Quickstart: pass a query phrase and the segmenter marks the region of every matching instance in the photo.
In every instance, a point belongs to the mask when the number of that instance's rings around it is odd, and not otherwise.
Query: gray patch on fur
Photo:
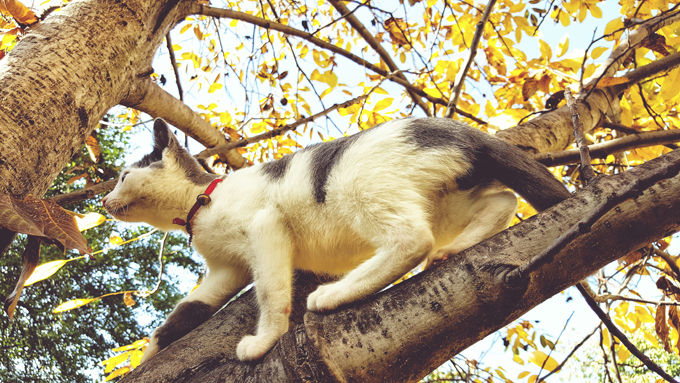
[[[532,159],[518,148],[508,143],[460,122],[437,118],[412,119],[405,130],[410,140],[421,150],[438,150],[455,149],[462,155],[462,159],[468,161],[471,165],[469,173],[456,179],[459,189],[466,190],[490,184],[493,180],[497,180],[517,192],[539,211],[543,210],[571,196],[569,191],[542,165]]]
[[[317,203],[325,203],[326,195],[326,186],[330,173],[348,147],[352,145],[364,132],[360,132],[351,136],[343,137],[332,141],[314,145],[303,150],[311,150],[311,167],[313,190]]]
[[[290,154],[278,159],[280,160],[273,161],[263,164],[261,169],[264,174],[270,177],[271,180],[278,180],[284,177],[289,167],[290,162],[294,154]]]

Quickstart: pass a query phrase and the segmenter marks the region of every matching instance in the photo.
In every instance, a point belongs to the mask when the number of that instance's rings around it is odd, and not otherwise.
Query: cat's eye
[[[124,182],[125,179],[129,173],[130,172],[124,172],[121,177],[121,183]]]

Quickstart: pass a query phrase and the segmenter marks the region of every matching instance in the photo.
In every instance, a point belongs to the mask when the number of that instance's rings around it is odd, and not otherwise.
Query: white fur
[[[283,179],[273,180],[257,166],[237,171],[218,185],[211,196],[212,202],[200,209],[193,222],[195,248],[205,259],[210,272],[200,287],[182,301],[201,300],[216,309],[253,279],[255,283],[260,312],[257,334],[243,338],[236,351],[240,360],[260,359],[288,329],[293,268],[344,276],[339,281],[320,287],[308,297],[308,310],[326,311],[363,298],[382,289],[429,257],[430,261],[442,258],[446,252],[458,252],[506,228],[517,208],[517,198],[500,184],[464,191],[456,190],[455,179],[466,173],[471,165],[461,154],[452,153],[451,148],[438,150],[418,150],[404,138],[403,130],[410,120],[399,120],[367,131],[348,147],[329,175],[325,204],[315,201],[310,173],[313,149],[295,154]],[[162,169],[144,168],[130,169],[126,179],[107,197],[107,207],[130,206],[114,214],[121,220],[147,222],[163,230],[179,229],[171,223],[174,217],[185,218],[188,211],[205,188],[189,182],[166,149]],[[153,340],[144,356],[145,361],[159,350]]]

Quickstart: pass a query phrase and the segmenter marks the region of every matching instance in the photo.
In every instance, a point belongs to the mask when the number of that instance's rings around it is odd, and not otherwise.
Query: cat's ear
[[[179,150],[183,150],[177,139],[175,135],[171,132],[169,127],[163,119],[159,118],[154,121],[154,152],[158,152],[162,154],[164,149],[168,148],[174,151]]]
[[[154,122],[154,148],[152,152],[144,157],[143,159],[132,165],[135,167],[145,167],[155,162],[162,161],[164,152],[167,148],[171,152],[179,155],[185,151],[184,150],[179,143],[177,139],[170,129],[166,122],[162,118],[157,118]]]

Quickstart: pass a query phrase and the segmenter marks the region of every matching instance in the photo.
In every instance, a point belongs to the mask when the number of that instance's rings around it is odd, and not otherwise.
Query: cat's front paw
[[[243,338],[238,344],[236,352],[238,359],[242,361],[252,361],[261,359],[274,345],[278,341],[279,337],[274,337],[267,335],[258,335],[254,336],[248,335]]]
[[[324,285],[318,287],[315,291],[308,296],[307,305],[308,310],[317,312],[321,312],[333,310],[339,307],[343,302],[339,299],[342,292],[338,292],[334,285]]]

